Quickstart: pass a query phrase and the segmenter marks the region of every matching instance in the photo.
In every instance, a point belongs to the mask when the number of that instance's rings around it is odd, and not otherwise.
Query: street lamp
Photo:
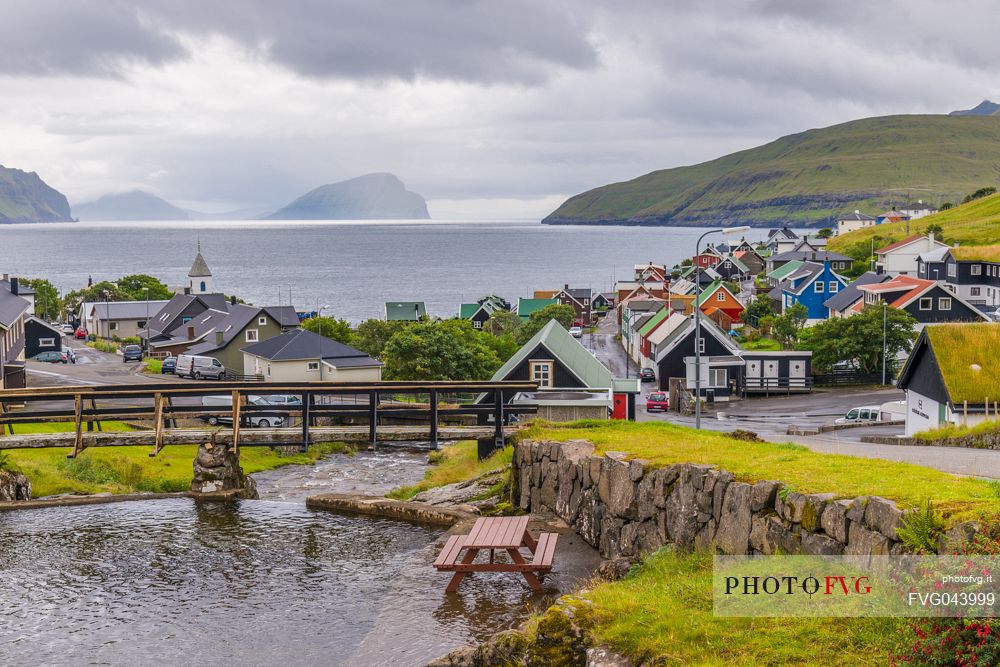
[[[319,381],[322,381],[322,377],[323,373],[322,368],[322,321],[321,317],[323,310],[327,310],[331,308],[330,304],[326,304],[321,306],[317,305],[317,331],[320,337],[319,344],[318,366],[319,376]]]
[[[882,306],[883,304],[883,329],[882,372],[882,385],[886,385],[886,365],[887,343],[887,302],[883,299]]]
[[[145,295],[146,311],[145,329],[146,329],[146,349],[147,357],[149,354],[149,330],[150,332],[149,323],[149,287],[142,287]]]
[[[695,356],[696,360],[695,379],[695,417],[696,421],[695,428],[700,430],[701,422],[701,343],[700,320],[700,280],[701,266],[699,258],[700,254],[700,244],[705,237],[711,234],[720,233],[727,235],[742,233],[751,229],[748,225],[734,227],[722,228],[708,230],[700,236],[696,242],[695,270],[695,290],[694,311],[695,333]]]

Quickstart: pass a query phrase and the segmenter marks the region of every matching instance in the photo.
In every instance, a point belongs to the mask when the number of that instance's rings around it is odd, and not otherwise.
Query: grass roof
[[[1000,262],[1000,245],[987,245],[983,246],[960,246],[949,251],[956,260],[965,261],[973,261]]]
[[[996,354],[1000,347],[1000,323],[976,323],[933,325],[925,329],[951,399],[956,404],[965,401],[980,405],[988,398],[992,401],[1000,400],[1000,355]]]

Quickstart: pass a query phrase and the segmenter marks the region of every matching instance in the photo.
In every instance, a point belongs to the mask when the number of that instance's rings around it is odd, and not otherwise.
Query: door
[[[624,420],[628,419],[627,397],[626,394],[619,393],[615,393],[613,397],[612,419]]]
[[[763,360],[763,367],[764,385],[770,388],[777,388],[780,384],[779,379],[779,362],[776,360]]]
[[[805,385],[805,362],[802,360],[789,360],[789,386],[794,387],[801,387]]]
[[[750,388],[756,388],[761,386],[761,364],[760,360],[748,360],[746,363],[746,386]]]

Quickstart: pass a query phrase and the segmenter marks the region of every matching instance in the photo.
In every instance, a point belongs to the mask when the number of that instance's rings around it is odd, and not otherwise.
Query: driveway
[[[161,381],[160,376],[147,375],[141,372],[146,362],[134,362],[124,363],[121,356],[100,351],[87,346],[81,341],[68,337],[63,337],[63,346],[72,348],[77,356],[77,364],[60,364],[44,363],[27,360],[26,365],[28,386],[102,385],[139,383]],[[177,381],[174,376],[163,376],[163,380]]]
[[[612,310],[609,314],[599,320],[596,333],[584,335],[581,341],[583,345],[595,355],[611,372],[614,377],[636,377],[640,368],[634,362],[628,358],[623,348],[616,339],[618,332],[615,314]]]

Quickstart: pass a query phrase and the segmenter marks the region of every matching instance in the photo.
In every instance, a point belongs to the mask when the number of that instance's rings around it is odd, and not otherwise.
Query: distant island
[[[780,225],[830,226],[838,215],[858,209],[876,211],[922,199],[937,204],[961,201],[962,196],[981,187],[997,185],[997,166],[1000,162],[1000,106],[987,100],[973,109],[946,115],[900,115],[863,119],[786,136],[767,144],[694,165],[655,171],[629,181],[602,186],[570,198],[542,221],[546,224],[574,224],[694,226],[747,224],[760,227]]]
[[[94,201],[73,206],[73,213],[80,221],[126,221],[187,220],[191,217],[188,212],[153,194],[139,190],[116,194],[107,194]]]
[[[69,204],[65,196],[47,184],[34,172],[27,172],[14,168],[7,168],[0,165],[0,224],[43,222],[71,222],[72,218]]]
[[[430,219],[425,200],[420,195],[407,190],[400,179],[390,173],[373,173],[344,181],[319,187],[303,195],[279,210],[262,218],[269,220],[331,220],[354,219],[362,220],[379,219]]]

